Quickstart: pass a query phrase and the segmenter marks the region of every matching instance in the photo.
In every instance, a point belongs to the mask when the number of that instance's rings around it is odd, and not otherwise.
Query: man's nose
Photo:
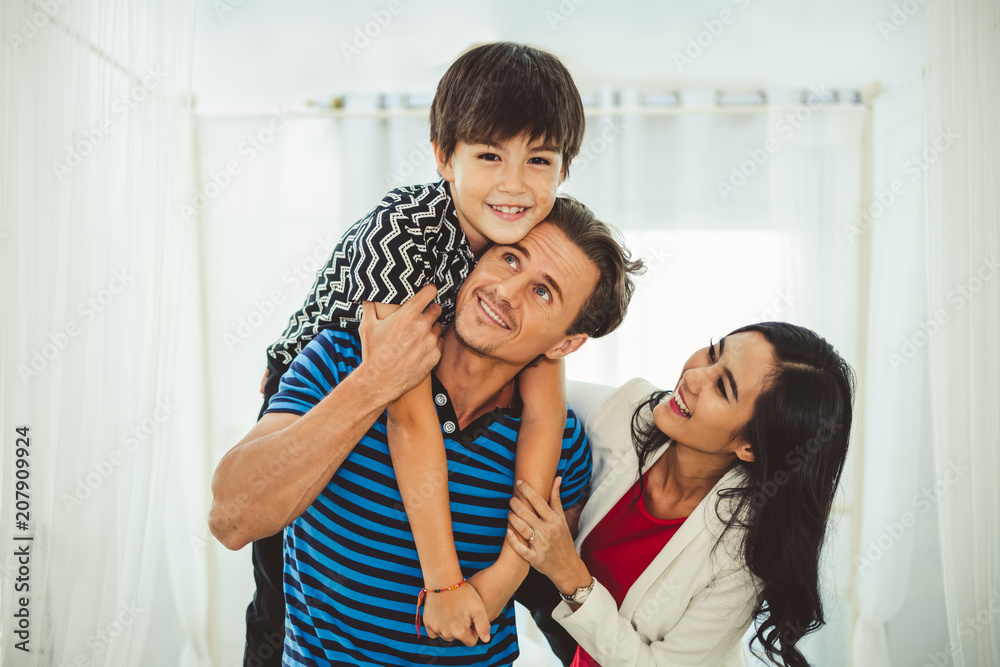
[[[507,277],[500,281],[497,288],[498,297],[502,299],[512,307],[516,307],[520,304],[521,296],[527,284],[527,279],[523,274],[519,273]]]

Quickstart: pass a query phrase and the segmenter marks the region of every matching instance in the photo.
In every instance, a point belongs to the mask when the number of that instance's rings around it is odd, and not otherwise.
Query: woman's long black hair
[[[731,333],[760,332],[774,349],[775,365],[748,421],[736,434],[752,446],[754,462],[737,462],[746,472],[742,486],[722,490],[715,510],[725,525],[724,533],[733,528],[745,529],[741,552],[750,571],[764,584],[754,611],[757,622],[756,639],[761,643],[769,660],[792,667],[809,665],[796,645],[803,636],[825,624],[819,590],[819,557],[834,496],[845,464],[851,425],[855,379],[852,369],[827,341],[808,329],[782,322],[766,322],[743,327]],[[632,422],[633,439],[641,472],[652,455],[670,439],[653,424],[649,413],[669,392],[656,392],[634,412]],[[726,511],[719,509],[726,500]]]

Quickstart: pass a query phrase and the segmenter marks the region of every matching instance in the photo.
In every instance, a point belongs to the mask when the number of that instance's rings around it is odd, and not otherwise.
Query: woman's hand
[[[560,496],[561,477],[557,477],[553,483],[549,504],[529,485],[519,480],[518,488],[530,503],[530,507],[516,497],[512,498],[510,504],[513,511],[507,517],[518,534],[508,528],[507,538],[517,553],[534,568],[548,577],[559,590],[568,595],[591,583],[591,575],[577,553],[562,507]]]

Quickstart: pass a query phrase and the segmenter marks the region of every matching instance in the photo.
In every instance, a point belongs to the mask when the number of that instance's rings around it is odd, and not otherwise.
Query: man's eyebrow
[[[550,274],[543,273],[542,277],[544,282],[548,284],[556,294],[560,301],[565,301],[563,293],[560,287]],[[527,249],[518,243],[515,243],[510,245],[528,260],[530,261],[531,256]]]
[[[730,385],[733,392],[734,398],[738,403],[738,388],[734,377],[730,369],[724,366],[723,367],[724,371],[729,379]],[[719,354],[720,360],[724,352],[724,346],[725,336],[719,340]]]

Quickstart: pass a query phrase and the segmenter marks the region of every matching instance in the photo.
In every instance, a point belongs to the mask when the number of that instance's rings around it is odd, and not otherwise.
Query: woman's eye
[[[712,363],[715,363],[716,357],[714,347],[714,342],[710,341],[710,345],[708,349],[708,353],[709,359]]]
[[[720,377],[717,382],[717,387],[721,396],[727,400],[728,398],[722,378]]]

